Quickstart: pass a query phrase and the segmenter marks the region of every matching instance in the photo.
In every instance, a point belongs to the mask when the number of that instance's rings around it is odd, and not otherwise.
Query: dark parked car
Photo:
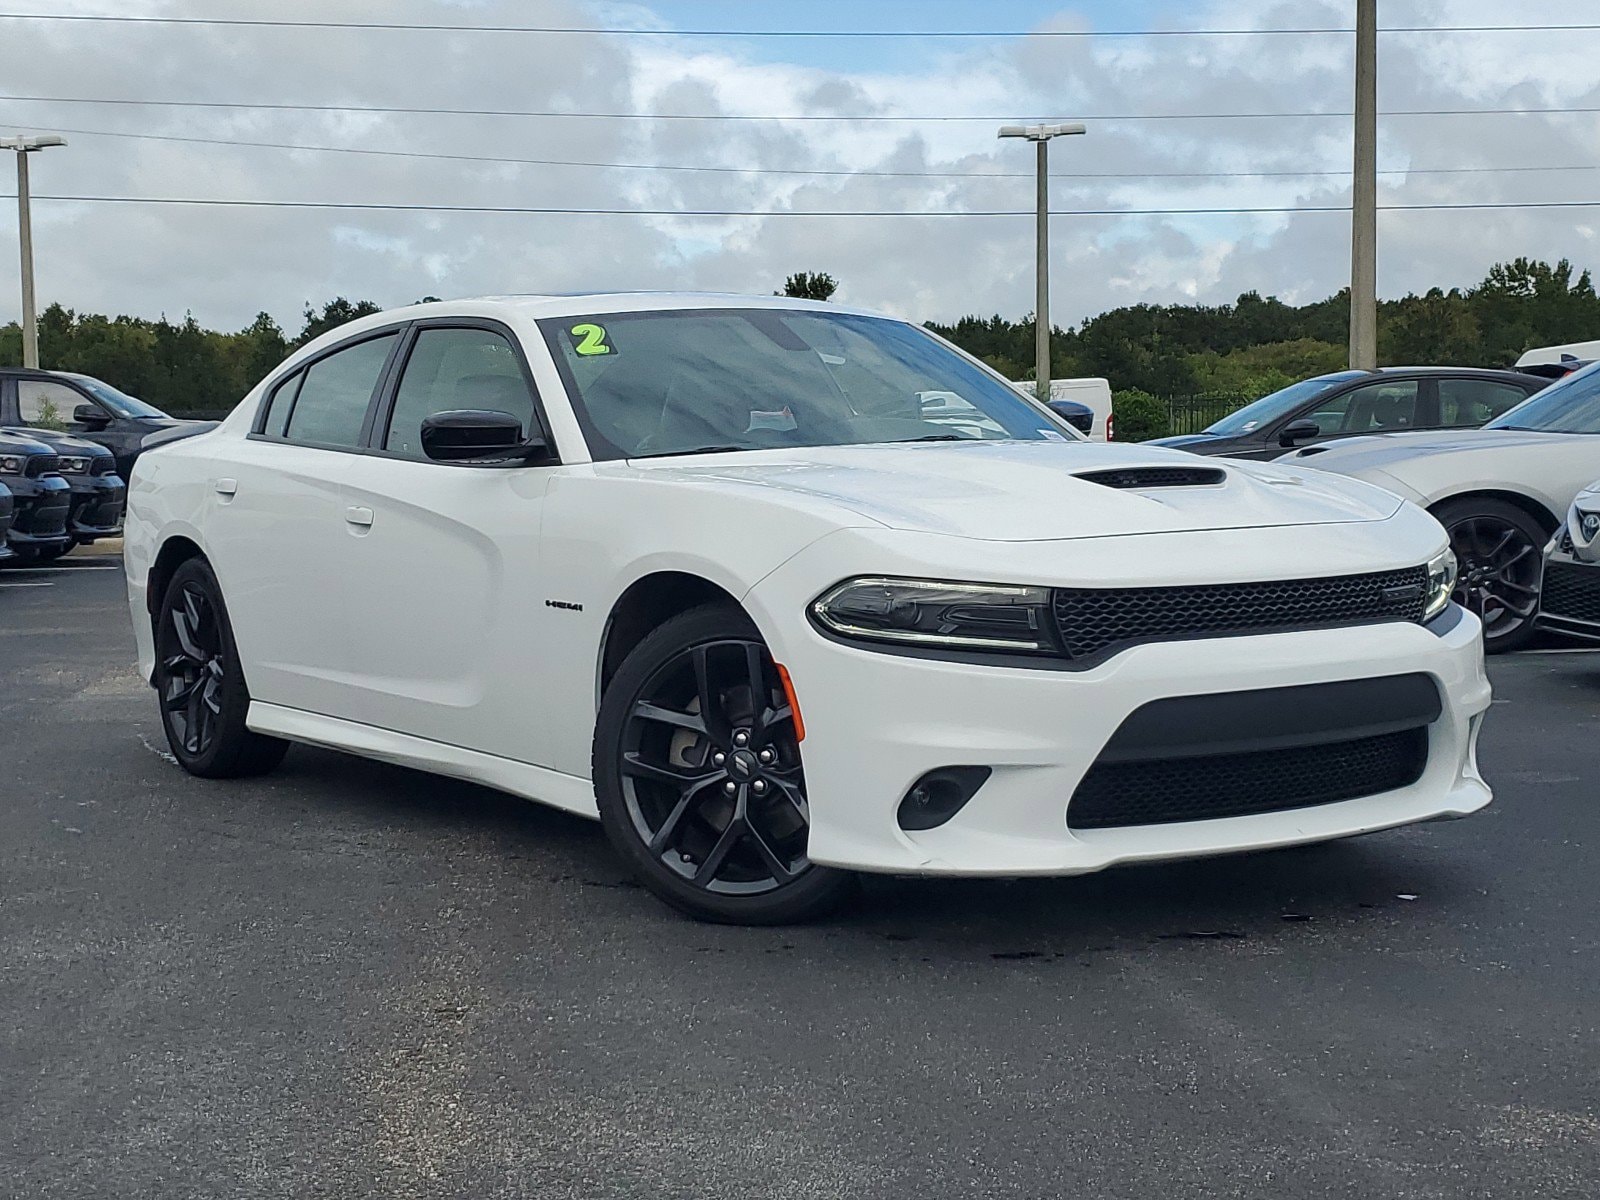
[[[214,422],[193,422],[176,419],[96,378],[76,373],[0,367],[0,425],[43,427],[77,435],[109,448],[115,456],[117,474],[126,481],[146,435],[165,429],[188,425],[214,426]]]
[[[39,557],[52,558],[76,545],[91,544],[98,539],[121,536],[126,500],[126,484],[116,472],[115,456],[106,447],[82,438],[45,429],[10,427],[0,431],[46,444],[57,454],[59,472],[71,488],[71,503],[68,520],[69,544],[57,551],[40,553]]]
[[[4,483],[0,483],[0,563],[15,558],[14,552],[9,547],[7,535],[12,522],[14,507],[14,499],[9,489]]]
[[[6,537],[9,548],[24,561],[56,556],[72,545],[68,524],[71,505],[71,487],[59,473],[57,456],[52,447],[34,440],[0,432],[0,482],[12,495],[14,507]]]
[[[1087,437],[1092,435],[1095,414],[1093,409],[1079,402],[1067,399],[1053,399],[1046,402],[1047,406],[1054,412]]]
[[[1517,372],[1470,368],[1395,367],[1369,371],[1341,371],[1304,380],[1264,397],[1224,417],[1200,433],[1155,439],[1154,444],[1186,449],[1198,454],[1270,460],[1300,447],[1336,438],[1387,433],[1475,428],[1505,412],[1549,384],[1551,380]]]

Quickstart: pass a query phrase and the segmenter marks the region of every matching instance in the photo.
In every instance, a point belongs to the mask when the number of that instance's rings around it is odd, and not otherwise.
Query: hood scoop
[[[1226,480],[1226,472],[1220,468],[1177,466],[1129,467],[1078,473],[1075,477],[1084,481],[1122,490],[1138,490],[1171,487],[1210,486],[1223,484]]]

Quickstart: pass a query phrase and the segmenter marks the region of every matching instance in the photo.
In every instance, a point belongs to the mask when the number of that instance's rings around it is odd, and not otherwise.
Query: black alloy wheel
[[[597,725],[594,766],[598,800],[609,837],[647,886],[677,908],[707,920],[759,924],[805,920],[837,905],[854,881],[849,875],[813,865],[807,857],[810,817],[795,718],[776,667],[756,631],[742,612],[729,606],[707,606],[670,620],[637,647],[610,683]]]
[[[245,725],[250,699],[241,670],[229,620],[214,573],[203,559],[190,559],[175,571],[155,616],[156,679],[164,730],[173,754],[186,770],[201,777],[230,778],[262,773],[276,766],[288,748],[285,741],[250,732]]]
[[[1458,577],[1454,600],[1477,615],[1483,623],[1486,651],[1496,653],[1520,649],[1532,636],[1538,607],[1546,532],[1529,514],[1511,504],[1490,498],[1457,501],[1441,506],[1436,515],[1446,528],[1458,562]]]

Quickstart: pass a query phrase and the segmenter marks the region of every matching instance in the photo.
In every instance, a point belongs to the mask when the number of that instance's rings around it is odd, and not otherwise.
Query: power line
[[[866,169],[745,167],[598,161],[447,153],[111,131],[68,128],[52,125],[53,131],[80,136],[306,152],[335,153],[413,159],[501,164],[769,176],[898,178],[919,179],[1034,179],[1034,172],[971,171],[893,171]],[[1309,170],[1109,172],[1063,172],[1052,177],[1068,182],[1081,179],[1168,179],[1349,177],[1350,170]],[[1398,168],[1379,171],[1380,175],[1395,176],[1600,171],[1600,164],[1586,165],[1563,164],[1547,166],[1524,165],[1441,168]]]
[[[36,201],[146,205],[312,210],[489,214],[714,218],[753,217],[902,218],[1002,217],[1035,216],[1034,209],[940,210],[784,210],[596,208],[513,206],[254,200],[211,198],[68,195],[34,195]],[[1291,214],[1296,213],[1349,213],[1348,205],[1093,209],[1052,209],[1050,215],[1082,217]],[[1494,202],[1432,203],[1379,206],[1382,211],[1425,211],[1600,208],[1600,201],[1552,201],[1524,203]],[[13,194],[0,194],[0,199],[15,199]]]
[[[797,122],[995,123],[1017,119],[1016,114],[970,115],[832,114],[724,114],[589,112],[510,109],[481,109],[341,104],[303,104],[276,102],[183,101],[124,98],[95,98],[0,94],[2,101],[91,105],[250,110],[533,118],[675,121]],[[1327,110],[1323,111],[1126,114],[1076,114],[1079,119],[1106,122],[1131,122],[1256,119],[1350,118],[1351,111]],[[1600,106],[1544,108],[1490,108],[1389,110],[1379,115],[1387,117],[1412,117],[1587,114],[1600,112]]]
[[[770,30],[711,28],[684,29],[523,25],[469,25],[423,22],[394,22],[137,16],[90,14],[0,13],[0,19],[61,22],[269,28],[590,35],[640,37],[705,37],[811,39],[991,39],[1007,38],[1076,39],[1094,38],[1285,36],[1350,35],[1354,29],[1343,27],[1167,29],[1047,30]],[[1600,29],[1596,22],[1534,25],[1390,26],[1380,33],[1413,34],[1540,32],[1574,32]]]

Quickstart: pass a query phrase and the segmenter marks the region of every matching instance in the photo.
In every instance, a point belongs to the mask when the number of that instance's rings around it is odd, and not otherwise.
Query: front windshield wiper
[[[980,439],[951,434],[931,434],[907,439],[900,439],[905,442],[943,442],[976,440]]]
[[[683,456],[689,455],[733,452],[757,449],[757,447],[734,445],[711,445],[693,448],[633,456],[639,458],[653,458]]]

